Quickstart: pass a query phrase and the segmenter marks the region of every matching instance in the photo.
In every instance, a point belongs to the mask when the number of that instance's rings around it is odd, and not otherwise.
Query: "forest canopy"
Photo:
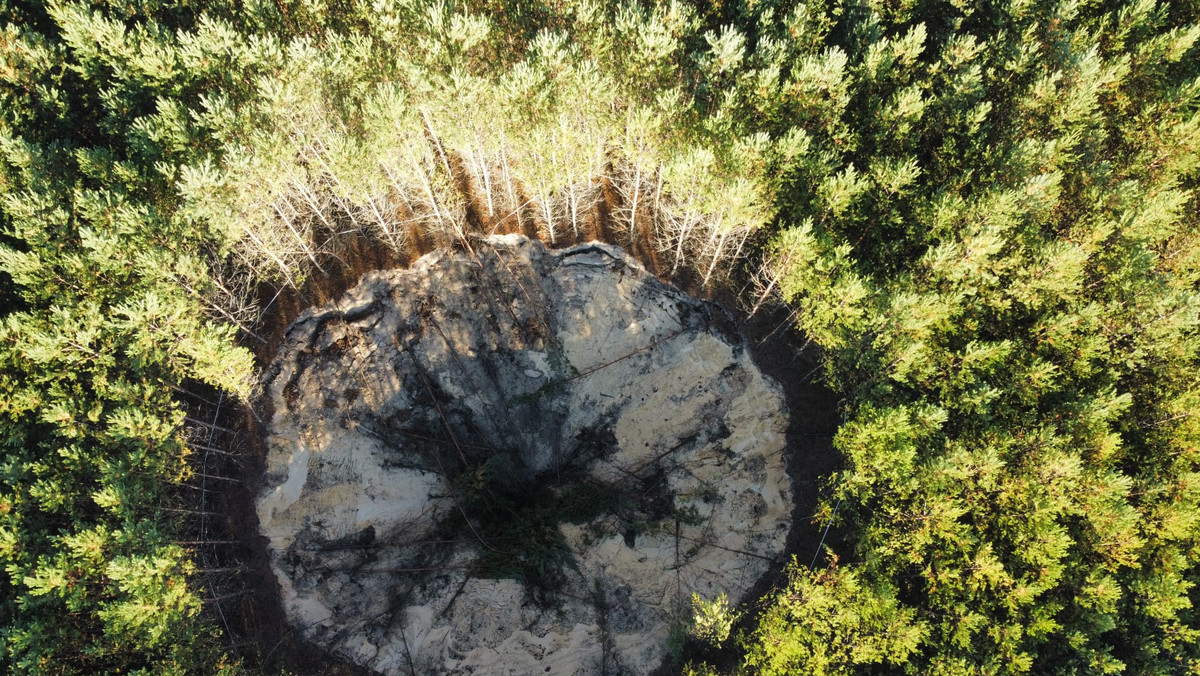
[[[1200,3],[1049,0],[987,3],[850,0],[637,3],[627,2],[31,2],[0,0],[0,628],[0,661],[15,673],[234,673],[258,667],[231,646],[205,603],[215,595],[195,558],[197,456],[207,439],[187,415],[181,393],[198,389],[250,404],[273,301],[337,271],[364,246],[397,261],[492,230],[524,232],[554,243],[604,237],[702,285],[752,286],[746,305],[778,304],[821,355],[821,377],[841,401],[840,468],[824,480],[816,522],[835,531],[811,566],[805,555],[733,632],[720,609],[699,602],[699,634],[723,646],[721,661],[680,665],[685,671],[785,674],[1200,673],[1200,334]]]

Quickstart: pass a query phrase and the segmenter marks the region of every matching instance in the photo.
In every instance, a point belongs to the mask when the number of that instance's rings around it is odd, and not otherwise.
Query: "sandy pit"
[[[256,506],[288,619],[304,637],[342,658],[384,674],[643,674],[660,666],[690,615],[692,596],[741,598],[781,555],[790,526],[791,488],[783,460],[787,411],[778,387],[759,372],[723,311],[661,283],[615,247],[592,243],[554,252],[521,237],[507,236],[475,241],[467,251],[435,251],[406,269],[370,273],[338,302],[306,311],[292,326],[264,381],[270,419],[266,483]]]

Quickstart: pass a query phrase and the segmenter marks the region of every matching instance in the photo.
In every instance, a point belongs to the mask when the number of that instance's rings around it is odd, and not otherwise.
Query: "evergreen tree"
[[[766,254],[756,304],[782,300],[823,357],[825,381],[842,396],[847,421],[835,439],[844,465],[829,479],[820,519],[835,521],[846,542],[814,571],[795,566],[741,646],[746,671],[836,673],[1178,673],[1198,670],[1195,594],[1199,501],[1200,226],[1195,192],[1200,161],[1200,30],[1195,3],[1026,1],[1003,5],[817,0],[790,3],[478,2],[0,3],[0,582],[0,644],[13,672],[185,672],[229,668],[203,620],[188,554],[178,547],[178,483],[190,472],[181,409],[171,390],[192,379],[244,400],[253,395],[253,361],[240,342],[261,343],[259,295],[336,271],[346,244],[365,240],[404,254],[498,229],[534,232],[551,241],[583,239],[591,212],[613,207],[608,237],[713,284],[751,252]]]

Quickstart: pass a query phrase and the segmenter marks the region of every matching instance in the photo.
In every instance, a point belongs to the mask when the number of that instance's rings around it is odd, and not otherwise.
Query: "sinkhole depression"
[[[782,554],[790,526],[792,486],[783,466],[787,409],[779,387],[759,372],[724,312],[656,279],[616,247],[592,243],[558,251],[512,234],[479,240],[465,250],[439,250],[406,269],[372,272],[336,302],[307,310],[291,327],[264,380],[267,409],[267,474],[256,508],[288,620],[306,639],[349,661],[384,674],[469,673],[648,673],[664,662],[671,638],[691,614],[692,595],[740,600]]]

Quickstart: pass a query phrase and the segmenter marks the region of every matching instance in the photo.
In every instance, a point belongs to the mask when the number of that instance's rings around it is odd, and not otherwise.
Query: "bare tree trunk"
[[[223,316],[239,328],[242,332],[263,344],[268,343],[265,339],[251,329],[225,308],[210,300],[181,278],[181,277],[171,274],[167,276],[182,288],[217,312]],[[217,283],[214,276],[214,283]]]
[[[283,273],[286,280],[291,287],[298,290],[298,287],[287,265],[276,253],[266,246],[260,238],[255,234],[251,228],[243,226],[243,230],[258,248],[258,250],[265,254],[275,262]]]
[[[681,264],[684,246],[686,240],[694,223],[696,216],[689,200],[689,205],[684,217],[682,224],[679,228],[677,238],[678,240],[675,255],[675,259],[672,274],[676,272]]]
[[[641,177],[641,169],[640,164],[635,164],[635,172],[633,190],[629,220],[629,229],[630,246],[635,241],[636,231],[636,220]]]
[[[547,224],[548,234],[551,244],[554,244],[556,240],[555,228],[554,227],[552,210],[548,193],[543,190],[541,200]]]
[[[707,286],[719,260],[729,233],[729,230],[721,234],[717,244],[716,250],[713,252],[711,262],[703,278],[703,284]],[[718,220],[717,228],[720,226],[720,221]]]
[[[513,186],[513,182],[510,168],[507,159],[507,148],[503,127],[501,130],[501,144],[500,155],[502,163],[502,169],[510,203],[511,210],[515,213],[517,220],[519,230],[524,231],[524,225],[521,219],[521,211],[525,205],[519,203]]]
[[[493,200],[491,179],[481,145],[478,140],[478,134],[477,132],[475,144],[478,152],[478,162],[483,179],[487,204],[488,206],[489,218],[495,219],[495,210]]]
[[[302,250],[310,260],[314,266],[324,274],[329,275],[320,265],[315,256],[308,242],[297,231],[294,227],[291,219],[284,214],[277,202],[273,202],[272,205],[281,220],[288,228],[299,244]],[[310,208],[324,221],[324,217],[314,202],[309,202]],[[309,197],[306,190],[301,189],[301,199]]]

